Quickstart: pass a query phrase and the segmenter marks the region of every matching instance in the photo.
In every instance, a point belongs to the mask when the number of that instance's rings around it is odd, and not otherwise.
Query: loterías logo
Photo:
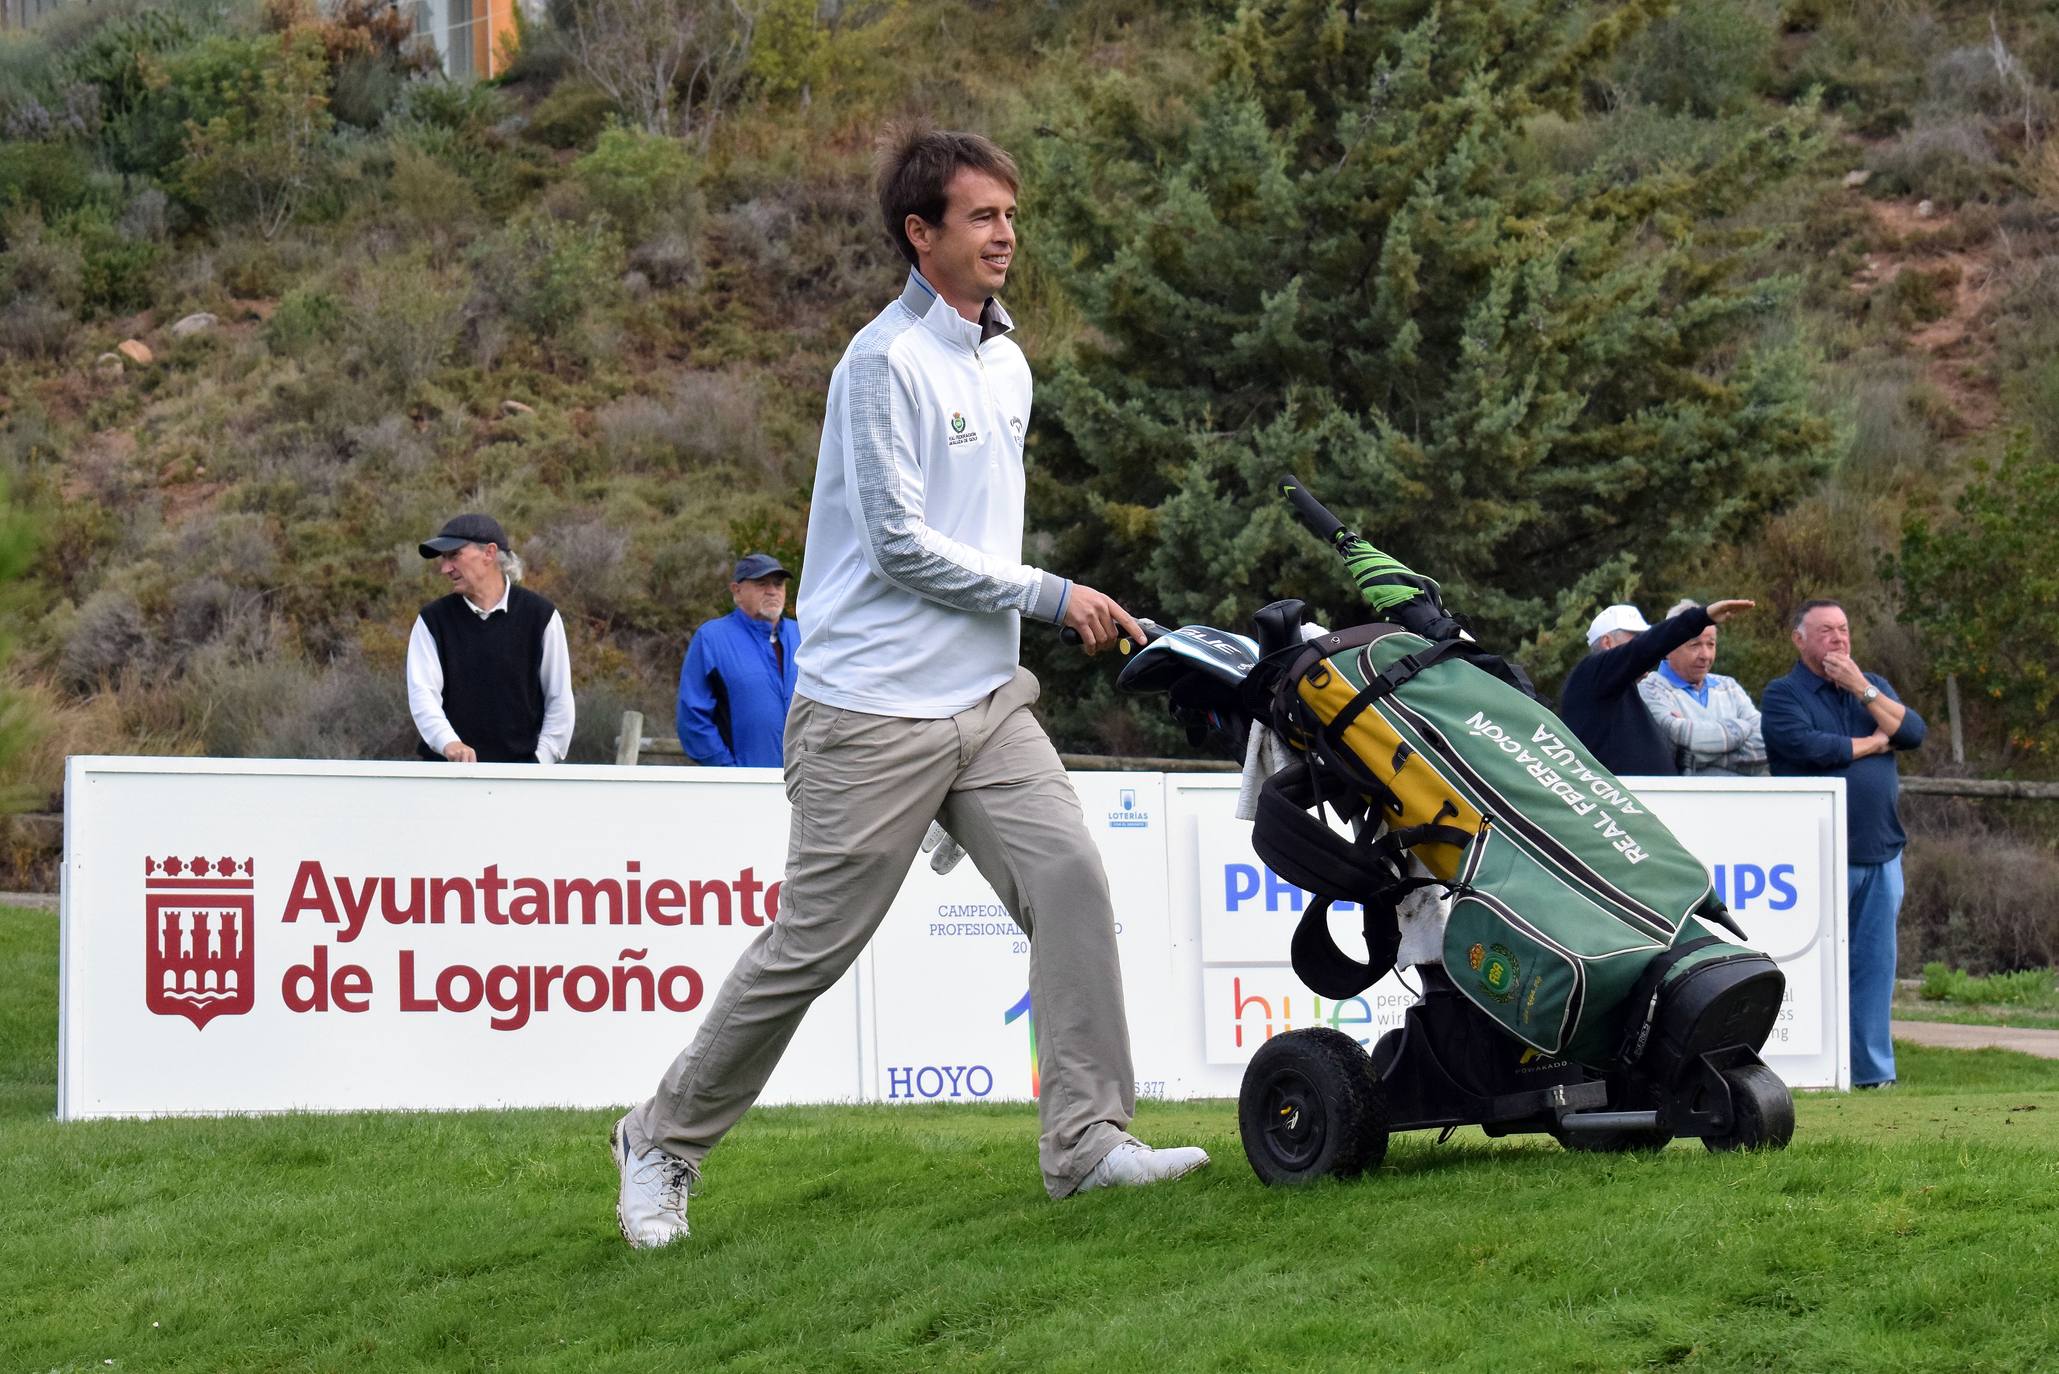
[[[187,1017],[199,1029],[215,1016],[248,1013],[254,1005],[254,859],[162,858],[145,859],[146,948],[145,993],[148,1009],[158,1015]]]

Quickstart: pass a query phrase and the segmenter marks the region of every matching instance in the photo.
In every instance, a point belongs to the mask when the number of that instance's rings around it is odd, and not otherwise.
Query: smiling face
[[[1699,687],[1711,670],[1716,653],[1717,630],[1713,625],[1668,655],[1666,661],[1675,674],[1691,686]]]
[[[943,223],[933,225],[918,215],[907,216],[906,233],[918,256],[918,269],[933,288],[966,318],[976,320],[986,299],[1002,291],[1016,246],[1016,196],[1007,183],[992,175],[969,167],[959,169],[947,187]]]

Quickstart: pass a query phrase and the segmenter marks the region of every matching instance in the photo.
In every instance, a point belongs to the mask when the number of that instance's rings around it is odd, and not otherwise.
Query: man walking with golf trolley
[[[632,1247],[660,1247],[687,1235],[687,1192],[705,1157],[757,1098],[812,1001],[845,973],[890,906],[933,819],[961,843],[1027,935],[1041,1074],[1039,1159],[1050,1195],[1174,1179],[1209,1162],[1199,1148],[1152,1150],[1124,1131],[1135,1109],[1131,1060],[1107,877],[1055,750],[1030,711],[1040,688],[1018,662],[1023,617],[1074,630],[1089,653],[1144,632],[1110,597],[1020,562],[1031,376],[998,299],[1014,256],[1017,170],[1011,157],[983,137],[916,125],[884,142],[877,186],[886,228],[911,267],[903,292],[854,338],[831,380],[810,520],[800,614],[799,679],[784,738],[785,784],[793,815],[780,911],[724,982],[692,1044],[670,1067],[654,1097],[624,1115],[610,1137],[620,1176],[617,1220]]]

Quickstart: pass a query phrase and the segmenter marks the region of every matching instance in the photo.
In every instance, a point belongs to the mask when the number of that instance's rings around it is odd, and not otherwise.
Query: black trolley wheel
[[[1730,1090],[1733,1120],[1729,1132],[1704,1137],[1704,1144],[1710,1151],[1720,1151],[1785,1148],[1792,1138],[1795,1122],[1792,1095],[1784,1081],[1763,1063],[1754,1063],[1722,1071],[1722,1076]]]
[[[1286,1032],[1265,1042],[1247,1067],[1239,1096],[1239,1125],[1246,1156],[1260,1180],[1270,1186],[1306,1183],[1322,1177],[1353,1178],[1384,1158],[1388,1143],[1381,1100],[1365,1051],[1349,1036],[1333,1028],[1321,1027]]]

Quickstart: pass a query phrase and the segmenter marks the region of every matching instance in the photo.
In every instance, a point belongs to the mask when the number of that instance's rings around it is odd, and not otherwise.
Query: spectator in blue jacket
[[[782,767],[785,722],[796,684],[795,652],[799,632],[795,620],[783,617],[790,573],[771,555],[750,552],[736,564],[730,589],[736,608],[727,615],[707,622],[696,630],[683,663],[676,702],[676,728],[687,757],[704,766]]]
[[[1885,678],[1860,670],[1852,659],[1847,614],[1837,601],[1821,599],[1803,602],[1793,618],[1793,639],[1800,661],[1787,675],[1770,682],[1762,699],[1762,727],[1772,773],[1777,776],[1840,776],[1846,779],[1850,1015],[1853,1082],[1857,1087],[1879,1087],[1896,1080],[1889,1013],[1897,963],[1897,922],[1904,889],[1900,857],[1907,840],[1898,815],[1898,770],[1892,752],[1920,747],[1927,733],[1923,717],[1903,704]]]

